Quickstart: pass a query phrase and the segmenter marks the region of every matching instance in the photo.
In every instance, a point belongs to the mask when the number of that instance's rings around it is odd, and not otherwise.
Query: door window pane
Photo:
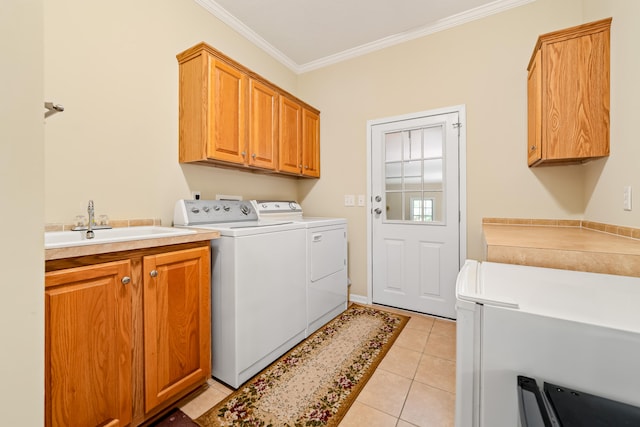
[[[399,132],[393,132],[384,135],[386,208],[385,216],[386,220],[426,223],[443,222],[444,218],[444,189],[443,177],[444,152],[443,141],[444,133],[443,124],[421,128],[409,129]]]
[[[403,205],[402,201],[403,193],[401,192],[386,192],[385,196],[386,198],[386,219],[391,220],[403,220]]]
[[[402,132],[393,132],[385,135],[385,162],[394,162],[402,160]]]

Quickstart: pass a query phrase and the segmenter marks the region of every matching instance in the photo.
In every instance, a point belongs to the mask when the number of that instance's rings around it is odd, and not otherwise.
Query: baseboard
[[[368,297],[366,296],[351,294],[349,296],[349,301],[352,302],[363,304],[368,304]]]

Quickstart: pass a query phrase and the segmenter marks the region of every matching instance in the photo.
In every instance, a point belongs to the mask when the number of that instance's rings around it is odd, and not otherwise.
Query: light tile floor
[[[379,308],[394,311],[410,316],[410,320],[353,404],[341,422],[339,427],[445,427],[454,425],[455,397],[455,367],[456,329],[455,322],[416,313],[384,307]],[[195,419],[233,391],[222,384],[212,380],[208,389],[181,408],[186,414]]]

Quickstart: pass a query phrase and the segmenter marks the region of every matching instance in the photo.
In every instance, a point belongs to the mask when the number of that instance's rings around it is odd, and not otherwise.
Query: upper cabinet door
[[[283,172],[295,174],[300,174],[302,169],[302,108],[300,104],[285,96],[280,96],[279,109],[279,114],[280,118],[279,123],[279,147],[278,170]]]
[[[528,156],[530,165],[568,163],[578,163],[609,155],[610,51],[610,32],[611,18],[539,36],[528,68],[529,124]]]
[[[302,140],[302,175],[310,177],[320,177],[320,119],[319,114],[305,108],[303,109]]]
[[[248,165],[268,169],[275,169],[276,165],[276,156],[278,141],[278,94],[273,88],[254,79],[250,79],[249,87],[250,85],[249,135]]]
[[[246,148],[246,119],[245,115],[246,107],[247,76],[239,70],[217,59],[210,58],[210,78],[211,88],[210,92],[211,102],[209,106],[209,141],[207,153],[208,158],[242,164],[245,162]]]

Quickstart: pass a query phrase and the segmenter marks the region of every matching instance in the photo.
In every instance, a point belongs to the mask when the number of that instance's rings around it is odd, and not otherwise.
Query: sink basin
[[[135,240],[177,236],[193,234],[197,231],[188,229],[156,226],[138,226],[136,227],[125,227],[119,228],[94,230],[94,239],[86,239],[86,231],[73,231],[45,232],[45,249],[60,248],[67,247],[109,243]]]

